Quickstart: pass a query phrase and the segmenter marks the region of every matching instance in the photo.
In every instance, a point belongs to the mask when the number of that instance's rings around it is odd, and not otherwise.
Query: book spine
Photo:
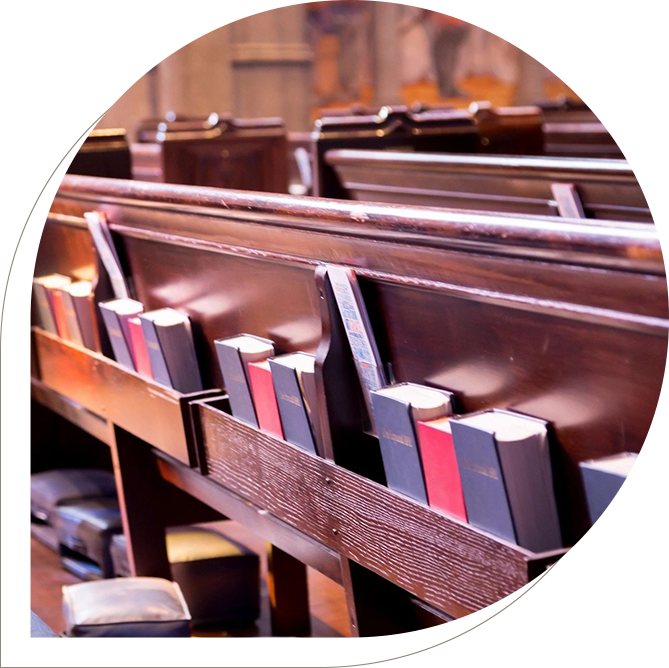
[[[95,312],[95,307],[92,295],[82,297],[71,297],[73,305],[76,315],[83,344],[85,347],[98,352],[101,350]]]
[[[313,454],[317,454],[310,423],[295,369],[285,366],[270,359],[269,363],[281,419],[285,440]]]
[[[363,392],[371,424],[375,426],[375,418],[371,394],[375,390],[382,388],[387,384],[376,342],[355,272],[345,267],[329,266],[327,271],[330,282],[350,347]]]
[[[433,427],[427,422],[419,422],[416,426],[417,435],[423,468],[425,483],[429,505],[467,523],[467,516],[461,481],[451,433],[447,431]]]
[[[265,364],[248,363],[248,372],[250,388],[260,429],[282,440],[284,436],[276,396],[273,384],[271,369]]]
[[[500,537],[513,543],[517,543],[516,534],[494,437],[491,433],[458,422],[454,419],[451,423],[453,442],[459,469],[468,520],[470,524]]]
[[[372,392],[371,395],[382,457],[388,487],[420,502],[427,504],[427,495],[424,481],[422,465],[416,439],[410,404],[396,399]]]
[[[587,467],[581,468],[592,530],[592,546],[597,547],[634,547],[629,541],[628,529],[631,521],[630,512],[630,501],[628,491],[628,482],[626,478]]]
[[[170,388],[173,387],[165,359],[160,344],[154,323],[150,318],[146,318],[141,315],[139,317],[147,349],[153,378],[158,382]]]
[[[133,368],[137,369],[137,362],[132,344],[129,322],[130,319],[137,316],[128,314],[120,315],[117,314],[117,318],[124,338],[126,342],[126,346],[132,361]]]
[[[123,332],[117,314],[103,305],[100,305],[100,311],[102,315],[116,361],[123,366],[130,369],[135,370],[134,364]]]
[[[51,289],[49,291],[51,298],[58,335],[62,338],[71,341],[69,332],[62,290],[58,289]]]
[[[322,444],[322,439],[317,388],[316,384],[315,373],[302,373],[302,384],[303,396],[317,452],[322,456],[324,456]]]
[[[84,215],[90,232],[99,255],[111,281],[113,292],[117,298],[129,298],[130,296],[126,281],[121,268],[120,262],[117,255],[104,213],[98,212],[86,212]]]
[[[203,387],[198,363],[189,323],[180,323],[165,327],[154,325],[174,389],[185,394],[202,391]]]
[[[83,346],[83,340],[72,296],[67,291],[64,290],[60,291],[69,335],[71,341],[79,345]]]
[[[134,357],[136,361],[136,368],[138,373],[149,378],[153,378],[147,346],[144,337],[141,322],[138,318],[132,318],[128,321],[130,336],[130,342],[134,353]]]
[[[229,398],[232,415],[237,418],[257,428],[258,423],[246,373],[239,350],[220,341],[215,341],[215,345],[218,359],[224,382],[224,386]]]
[[[36,302],[39,318],[39,325],[45,330],[57,336],[58,332],[54,317],[52,304],[46,287],[34,281],[33,286],[33,294]]]

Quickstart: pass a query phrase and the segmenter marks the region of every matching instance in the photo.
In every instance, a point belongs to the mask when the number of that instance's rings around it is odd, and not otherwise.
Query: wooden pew
[[[560,555],[534,555],[386,489],[378,465],[378,441],[364,430],[354,369],[322,265],[335,262],[355,268],[384,364],[391,378],[452,389],[463,412],[490,407],[510,408],[551,421],[555,439],[554,471],[565,541],[570,546],[582,536],[588,525],[578,461],[619,452],[640,450],[654,414],[666,362],[668,317],[666,279],[658,237],[653,227],[563,219],[547,226],[541,218],[484,216],[424,207],[400,207],[67,176],[54,201],[40,252],[44,260],[57,251],[50,240],[76,234],[85,243],[84,212],[94,209],[106,212],[117,247],[138,298],[150,309],[168,306],[186,311],[192,320],[201,369],[210,389],[222,385],[212,340],[245,332],[271,337],[280,351],[316,351],[323,459],[240,423],[228,414],[225,397],[190,399],[142,379],[111,361],[34,329],[42,385],[110,419],[127,524],[134,529],[133,550],[159,561],[160,541],[138,529],[166,522],[156,505],[157,480],[165,481],[261,534],[292,559],[314,566],[345,587],[354,635],[367,635],[411,630],[480,609],[521,587]],[[182,414],[196,455],[190,463],[165,452],[176,438],[167,425]],[[140,574],[160,572],[145,561]],[[292,565],[283,571],[301,577]]]
[[[545,155],[559,155],[608,158],[669,159],[669,101],[639,103],[629,102],[582,102],[564,98],[554,102],[540,103],[544,119]]]
[[[652,223],[652,217],[640,186],[626,161],[544,157],[463,155],[456,154],[412,153],[388,151],[332,150],[325,154],[325,162],[336,172],[339,182],[336,191],[323,193],[325,197],[346,195],[346,199],[400,204],[433,206],[504,213],[575,217],[594,219]]]
[[[94,129],[88,136],[78,151],[68,169],[68,173],[102,177],[132,179],[130,150],[125,130],[121,128],[109,128],[107,129]]]
[[[287,142],[285,128],[280,118],[237,119],[215,113],[206,118],[170,116],[170,120],[153,119],[142,122],[138,130],[138,142],[131,145],[134,179],[147,181],[221,187],[282,193],[287,192],[288,184]]]
[[[345,193],[339,188],[336,176],[325,160],[325,154],[334,149],[367,149],[446,153],[542,154],[543,144],[540,110],[534,107],[494,108],[487,103],[475,103],[467,110],[444,108],[411,110],[406,107],[382,107],[377,114],[369,116],[360,115],[325,117],[316,121],[314,136],[316,142],[314,194],[320,196],[343,197]]]

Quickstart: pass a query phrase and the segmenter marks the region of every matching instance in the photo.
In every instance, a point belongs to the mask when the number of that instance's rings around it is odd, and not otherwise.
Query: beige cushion
[[[186,637],[190,635],[191,616],[178,584],[159,578],[137,577],[101,580],[63,587],[63,607],[67,635],[78,637]]]

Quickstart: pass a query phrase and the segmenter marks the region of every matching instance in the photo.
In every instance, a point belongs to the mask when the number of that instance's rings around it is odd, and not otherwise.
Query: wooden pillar
[[[400,5],[376,1],[373,5],[373,55],[374,65],[373,69],[374,105],[379,107],[383,105],[396,105],[402,103],[401,86],[401,52],[399,45],[398,25],[399,19]]]
[[[307,570],[304,564],[274,545],[268,544],[267,556],[268,560],[268,584],[270,604],[272,635],[277,636],[309,636],[311,632],[307,576]]]

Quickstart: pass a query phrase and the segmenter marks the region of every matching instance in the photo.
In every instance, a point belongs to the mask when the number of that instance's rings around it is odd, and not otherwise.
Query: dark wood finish
[[[164,503],[161,493],[163,486],[156,461],[147,445],[135,436],[117,426],[112,426],[112,452],[117,489],[123,524],[123,529],[126,536],[130,570],[133,575],[164,578],[171,580],[171,572],[166,550],[165,530],[167,525]]]
[[[589,157],[638,159],[651,158],[666,160],[669,156],[669,103],[665,101],[637,103],[631,102],[598,102],[564,99],[539,105],[544,116],[545,154],[550,155],[565,155]]]
[[[188,395],[184,395],[142,377],[106,357],[61,339],[35,327],[34,333],[40,365],[41,381],[48,388],[67,397],[92,412],[166,452],[180,461],[194,466],[197,462],[193,440],[192,426],[188,423],[188,401],[203,396],[216,396],[216,391]]]
[[[309,636],[311,632],[309,609],[309,597],[306,566],[301,562],[279,548],[268,543],[267,550],[268,574],[268,590],[269,594],[273,635],[280,636]]]
[[[325,161],[336,171],[339,181],[338,196],[345,192],[348,199],[398,204],[440,206],[456,209],[545,216],[565,215],[560,210],[565,203],[556,187],[572,189],[576,196],[569,204],[568,211],[575,217],[649,223],[654,222],[640,186],[627,162],[622,160],[601,160],[547,157],[525,157],[414,153],[387,151],[331,150],[325,156]],[[584,211],[582,216],[578,210],[579,203]]]
[[[494,108],[487,103],[475,103],[467,110],[458,110],[447,107],[431,108],[383,107],[374,115],[326,116],[316,121],[314,136],[316,143],[314,155],[315,169],[314,194],[318,196],[341,197],[336,177],[325,160],[325,154],[333,149],[359,149],[394,150],[446,153],[477,153],[542,154],[543,140],[540,109],[534,107]]]
[[[73,159],[68,169],[68,173],[103,177],[128,179],[132,178],[130,150],[125,129],[117,128],[94,129],[88,136]]]
[[[160,471],[163,478],[169,483],[243,525],[268,542],[276,546],[335,582],[341,584],[340,558],[336,551],[322,544],[266,511],[267,510],[253,504],[243,497],[217,484],[210,478],[201,475],[156,451]]]
[[[50,389],[35,377],[31,377],[31,398],[38,403],[107,445],[110,444],[109,424],[106,419],[90,411],[66,396]]]
[[[668,325],[666,279],[657,234],[653,227],[559,219],[548,225],[539,217],[476,215],[442,209],[376,205],[67,176],[58,192],[49,225],[60,225],[58,215],[78,217],[91,208],[106,212],[137,296],[149,309],[167,305],[189,312],[207,387],[220,386],[212,340],[244,331],[273,338],[281,351],[318,351],[320,413],[330,439],[328,461],[254,430],[204,401],[193,402],[209,478],[174,462],[172,469],[214,507],[251,505],[250,517],[272,516],[265,526],[287,526],[330,554],[341,555],[451,617],[467,614],[519,588],[558,555],[533,555],[407,499],[343,466],[344,436],[352,430],[332,407],[337,399],[328,388],[352,385],[341,337],[315,273],[322,263],[335,262],[355,267],[384,364],[394,379],[453,389],[463,412],[490,407],[513,408],[551,421],[555,437],[555,476],[566,543],[571,544],[588,528],[578,466],[582,459],[641,448],[657,402],[666,355]],[[44,376],[44,354],[54,373],[60,353],[73,359],[60,365],[67,378],[58,389],[77,401],[94,356],[42,334],[37,334],[39,365]],[[100,362],[99,383],[145,396],[128,371],[118,379],[112,362]],[[144,403],[142,437],[160,448],[155,432],[162,403]],[[371,603],[364,591],[350,589],[354,606]],[[373,448],[374,434],[359,437]],[[356,469],[354,456],[345,465]]]
[[[281,119],[269,118],[247,119],[234,119],[227,115],[212,114],[207,118],[176,118],[170,121],[157,119],[144,121],[140,126],[138,134],[140,143],[131,145],[133,160],[133,177],[140,180],[285,193],[288,187],[288,148],[285,128]]]

